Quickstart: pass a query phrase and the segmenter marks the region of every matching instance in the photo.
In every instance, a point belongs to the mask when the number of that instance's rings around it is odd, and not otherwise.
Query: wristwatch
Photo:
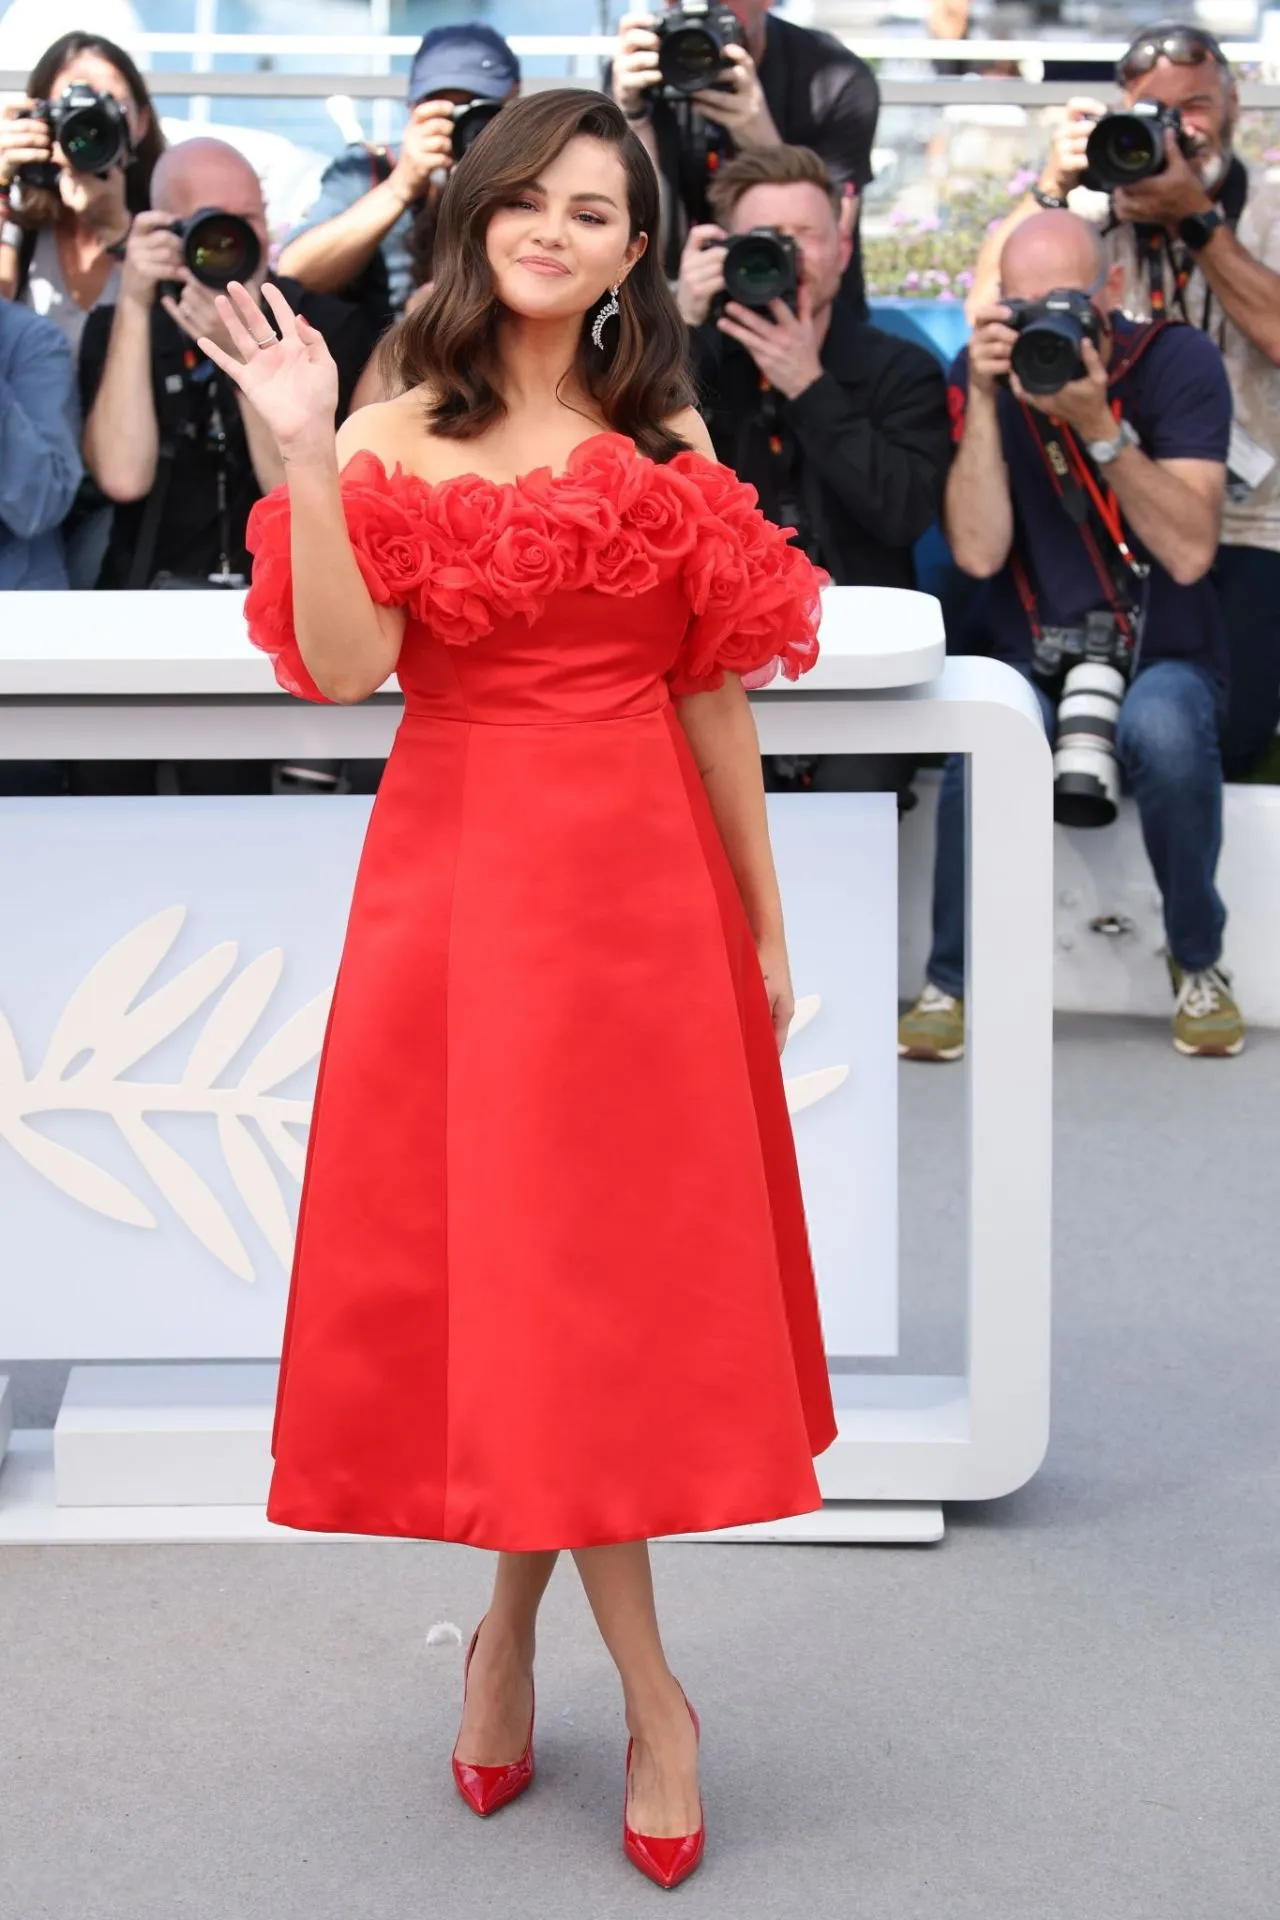
[[[1215,231],[1226,224],[1226,215],[1219,208],[1211,208],[1203,213],[1185,216],[1179,221],[1178,228],[1181,239],[1190,250],[1197,252],[1204,247]]]
[[[1113,462],[1127,445],[1141,447],[1140,437],[1137,431],[1127,419],[1121,419],[1118,424],[1116,435],[1109,439],[1088,441],[1085,448],[1096,466],[1106,466]]]
[[[1035,183],[1029,189],[1030,196],[1043,208],[1047,210],[1066,210],[1069,204],[1066,197],[1048,192]]]

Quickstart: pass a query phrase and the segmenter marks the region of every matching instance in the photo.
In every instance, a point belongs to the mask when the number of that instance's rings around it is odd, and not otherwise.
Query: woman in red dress
[[[685,381],[685,336],[656,259],[657,189],[651,163],[616,108],[598,95],[564,89],[507,106],[458,164],[441,209],[434,294],[388,338],[391,401],[357,411],[334,437],[336,375],[321,338],[267,285],[280,338],[235,287],[221,309],[240,358],[201,342],[272,428],[288,480],[253,511],[249,630],[288,690],[308,700],[361,701],[396,672],[406,703],[364,842],[318,1076],[299,1215],[275,1421],[268,1517],[288,1527],[460,1541],[498,1551],[493,1598],[469,1649],[453,1776],[471,1806],[488,1813],[530,1784],[535,1616],[560,1548],[570,1549],[621,1681],[629,1730],[623,1843],[637,1867],[671,1886],[702,1857],[696,1719],[665,1659],[654,1609],[647,1539],[808,1512],[821,1504],[813,1463],[836,1429],[779,1055],[794,1007],[747,683],[803,672],[816,658],[819,575],[715,457]]]

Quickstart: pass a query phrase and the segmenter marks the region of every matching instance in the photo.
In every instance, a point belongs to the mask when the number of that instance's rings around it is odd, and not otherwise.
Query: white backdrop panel
[[[336,970],[370,799],[339,797],[0,800],[0,1221],[0,1353],[7,1359],[271,1358],[279,1353],[302,1150],[325,1006]],[[893,1354],[897,1338],[896,817],[889,795],[771,795],[770,811],[799,1013],[784,1058],[830,1352],[842,1356]]]

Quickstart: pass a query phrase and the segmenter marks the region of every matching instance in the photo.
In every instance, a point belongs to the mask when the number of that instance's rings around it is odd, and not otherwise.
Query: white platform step
[[[261,1504],[201,1505],[64,1506],[55,1501],[53,1436],[50,1430],[17,1429],[0,1467],[0,1545],[160,1544],[353,1541],[366,1536],[307,1533],[271,1524]],[[818,1513],[718,1534],[676,1536],[689,1542],[729,1540],[805,1543],[932,1544],[944,1538],[942,1507],[927,1503],[829,1502]]]
[[[270,1443],[278,1369],[275,1363],[185,1364],[169,1366],[98,1365],[73,1367],[52,1436],[57,1505],[61,1507],[264,1506],[271,1472]]]
[[[264,1514],[271,1473],[270,1441],[278,1367],[265,1363],[82,1366],[73,1368],[53,1433],[17,1433],[7,1465],[0,1472],[0,1540],[124,1541],[357,1538],[274,1527]],[[815,1513],[676,1539],[714,1541],[933,1543],[944,1537],[943,1511],[937,1502],[896,1502],[833,1498]],[[956,1391],[964,1382],[898,1378],[835,1379],[843,1439],[849,1422],[888,1423],[884,1437],[916,1436],[920,1421],[941,1421],[948,1438],[954,1438]],[[0,1386],[0,1433],[10,1403]]]

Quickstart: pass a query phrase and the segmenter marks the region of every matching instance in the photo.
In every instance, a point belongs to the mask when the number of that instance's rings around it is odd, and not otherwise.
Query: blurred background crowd
[[[1164,907],[1180,1051],[1236,1053],[1244,1028],[1220,962],[1225,907],[1215,889],[1224,779],[1280,779],[1280,15],[1240,0],[1204,0],[1170,20],[1141,5],[989,0],[693,0],[621,14],[605,0],[475,6],[415,0],[316,0],[304,10],[272,0],[97,0],[80,15],[49,0],[0,0],[0,590],[234,589],[245,584],[248,509],[284,476],[269,434],[196,345],[223,336],[214,296],[233,277],[258,294],[270,275],[323,334],[339,367],[341,412],[385,398],[372,354],[380,335],[431,286],[434,222],[454,164],[520,90],[569,80],[610,93],[651,155],[664,189],[661,245],[717,450],[839,583],[929,588],[943,599],[951,647],[1006,658],[1034,684],[1055,750],[1057,817],[1073,825],[1106,825],[1123,787],[1134,795]],[[0,791],[374,791],[381,763],[90,763],[0,766]],[[963,769],[944,776],[929,978],[900,1035],[909,1057],[955,1059],[963,1047]],[[771,788],[889,786],[910,806],[913,768],[827,759],[767,763]]]

